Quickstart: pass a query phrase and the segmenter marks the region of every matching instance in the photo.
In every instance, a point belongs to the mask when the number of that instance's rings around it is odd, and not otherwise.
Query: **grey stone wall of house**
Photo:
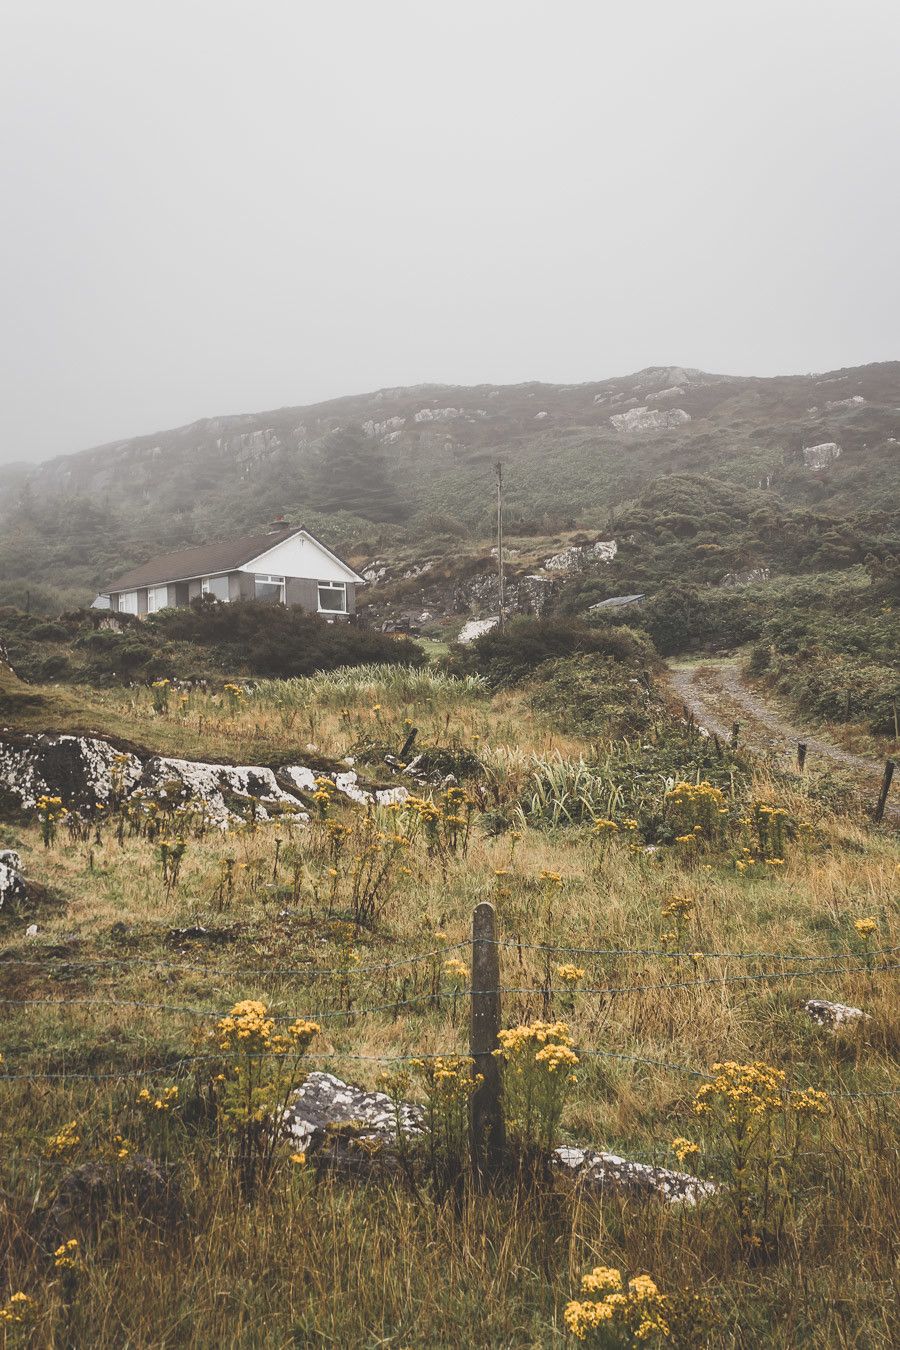
[[[148,611],[148,592],[146,587],[137,589],[137,611],[139,616],[145,616]]]
[[[189,583],[186,581],[180,581],[175,583],[170,583],[168,589],[168,604],[173,607],[186,606],[189,602]]]
[[[201,597],[202,591],[201,578],[190,579],[187,584],[188,588],[188,602]]]

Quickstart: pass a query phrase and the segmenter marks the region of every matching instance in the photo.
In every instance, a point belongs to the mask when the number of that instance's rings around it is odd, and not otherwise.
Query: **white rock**
[[[804,1009],[808,1016],[820,1025],[829,1027],[834,1030],[841,1026],[862,1020],[871,1021],[871,1016],[860,1009],[855,1007],[818,999],[811,999],[806,1002]]]
[[[121,754],[107,742],[97,738],[68,735],[25,736],[20,744],[0,741],[0,781],[27,807],[34,807],[38,798],[43,794],[60,795],[67,806],[108,802],[117,786],[126,795],[134,786],[141,775],[141,763],[133,754]]]
[[[463,626],[457,638],[458,642],[463,645],[468,645],[484,634],[496,627],[499,622],[499,615],[483,619],[475,619],[467,621]]]
[[[805,467],[814,470],[819,470],[825,468],[839,457],[842,452],[841,447],[836,442],[827,442],[803,448],[803,459]]]
[[[865,397],[857,395],[843,399],[830,401],[825,402],[825,411],[831,411],[850,409],[865,404]]]
[[[10,903],[26,899],[26,892],[20,855],[15,850],[2,850],[0,854],[0,909]]]
[[[555,571],[565,571],[572,570],[588,562],[597,562],[610,563],[615,557],[618,550],[617,540],[598,540],[591,544],[571,547],[546,559],[543,564],[544,569]]]
[[[177,781],[186,800],[202,802],[212,821],[220,826],[238,823],[242,818],[228,806],[225,795],[253,799],[257,805],[258,818],[264,821],[271,818],[271,807],[287,808],[299,821],[308,819],[298,800],[279,786],[271,769],[263,766],[231,766],[156,756],[145,765],[140,784],[145,793],[156,793],[169,781]]]
[[[695,1206],[699,1200],[715,1194],[718,1189],[715,1183],[665,1168],[627,1160],[613,1154],[595,1151],[591,1149],[567,1146],[556,1149],[551,1158],[560,1167],[576,1175],[583,1184],[600,1189],[622,1190],[641,1196],[657,1195],[668,1203]]]
[[[674,409],[666,411],[639,406],[620,414],[613,415],[610,419],[611,424],[618,430],[626,433],[654,431],[673,428],[691,422],[691,416],[684,409]]]

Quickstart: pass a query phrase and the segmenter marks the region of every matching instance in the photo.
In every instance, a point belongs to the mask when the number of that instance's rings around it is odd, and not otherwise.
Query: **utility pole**
[[[505,576],[503,528],[502,464],[498,460],[495,465],[497,492],[497,552],[498,574],[498,625],[501,630],[505,623]]]

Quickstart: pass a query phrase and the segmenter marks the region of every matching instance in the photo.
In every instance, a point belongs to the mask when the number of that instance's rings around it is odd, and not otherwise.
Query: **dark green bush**
[[[658,661],[651,645],[643,635],[612,624],[590,625],[581,620],[562,617],[543,619],[518,618],[501,629],[496,628],[480,637],[469,647],[456,649],[450,661],[451,668],[460,673],[482,673],[494,688],[507,687],[518,683],[546,662],[569,656],[592,654],[632,665],[654,666]]]
[[[215,652],[217,665],[242,667],[251,674],[274,678],[306,675],[339,667],[380,662],[421,666],[427,659],[419,646],[408,639],[383,634],[349,623],[330,624],[318,617],[293,608],[250,601],[222,604],[203,600],[183,609],[166,610],[148,620],[145,628],[163,638],[191,643]]]

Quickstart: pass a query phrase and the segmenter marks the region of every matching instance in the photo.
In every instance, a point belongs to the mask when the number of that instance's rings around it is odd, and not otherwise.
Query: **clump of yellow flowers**
[[[468,981],[469,975],[469,971],[467,965],[458,958],[452,957],[445,960],[443,964],[443,969],[444,973],[451,981],[465,985]]]
[[[45,1150],[49,1156],[55,1157],[63,1156],[73,1151],[81,1142],[81,1136],[77,1120],[72,1120],[61,1127],[56,1133],[49,1136],[46,1141]]]
[[[698,784],[679,782],[665,794],[665,812],[678,842],[686,843],[690,839],[694,841],[699,837],[708,842],[714,842],[721,832],[727,813],[724,796],[721,790],[704,780]]]
[[[499,1048],[493,1053],[504,1062],[502,1096],[508,1126],[524,1145],[549,1149],[553,1147],[569,1086],[578,1081],[573,1071],[580,1061],[572,1046],[568,1025],[563,1022],[537,1022],[499,1031]]]
[[[222,1122],[235,1138],[235,1161],[247,1199],[254,1199],[259,1182],[266,1177],[274,1164],[277,1147],[283,1136],[283,1125],[289,1096],[296,1085],[300,1059],[320,1030],[319,1024],[309,1020],[296,1019],[282,1031],[278,1031],[276,1018],[262,1000],[246,999],[235,1004],[227,1015],[218,1020],[212,1032],[219,1050],[230,1057],[227,1071],[216,1075],[214,1081],[220,1101]]]
[[[55,838],[59,823],[68,815],[68,811],[63,805],[61,797],[44,794],[37,799],[36,807],[42,840],[45,847],[50,847]]]
[[[585,969],[570,963],[565,963],[556,965],[556,972],[557,976],[564,985],[571,989],[575,987],[584,977],[585,973]]]
[[[36,1320],[38,1312],[38,1305],[36,1301],[22,1291],[18,1291],[10,1296],[0,1308],[0,1326],[26,1326]]]
[[[77,1238],[71,1238],[60,1245],[54,1252],[54,1264],[57,1269],[68,1270],[74,1270],[78,1264],[78,1253],[79,1243]]]
[[[692,1294],[666,1295],[660,1292],[656,1283],[648,1274],[638,1274],[626,1282],[619,1268],[611,1266],[598,1266],[581,1278],[581,1293],[590,1297],[569,1301],[564,1310],[564,1322],[569,1333],[579,1341],[635,1347],[650,1344],[703,1344],[715,1321],[711,1303],[706,1297]]]
[[[729,1061],[713,1064],[711,1080],[701,1085],[696,1094],[692,1110],[729,1162],[730,1184],[725,1190],[735,1215],[739,1237],[745,1245],[759,1246],[762,1234],[778,1227],[790,1205],[790,1180],[799,1152],[802,1135],[816,1117],[824,1116],[830,1108],[828,1094],[814,1087],[789,1091],[784,1071],[766,1063]],[[672,1145],[683,1145],[688,1141],[676,1140]]]

